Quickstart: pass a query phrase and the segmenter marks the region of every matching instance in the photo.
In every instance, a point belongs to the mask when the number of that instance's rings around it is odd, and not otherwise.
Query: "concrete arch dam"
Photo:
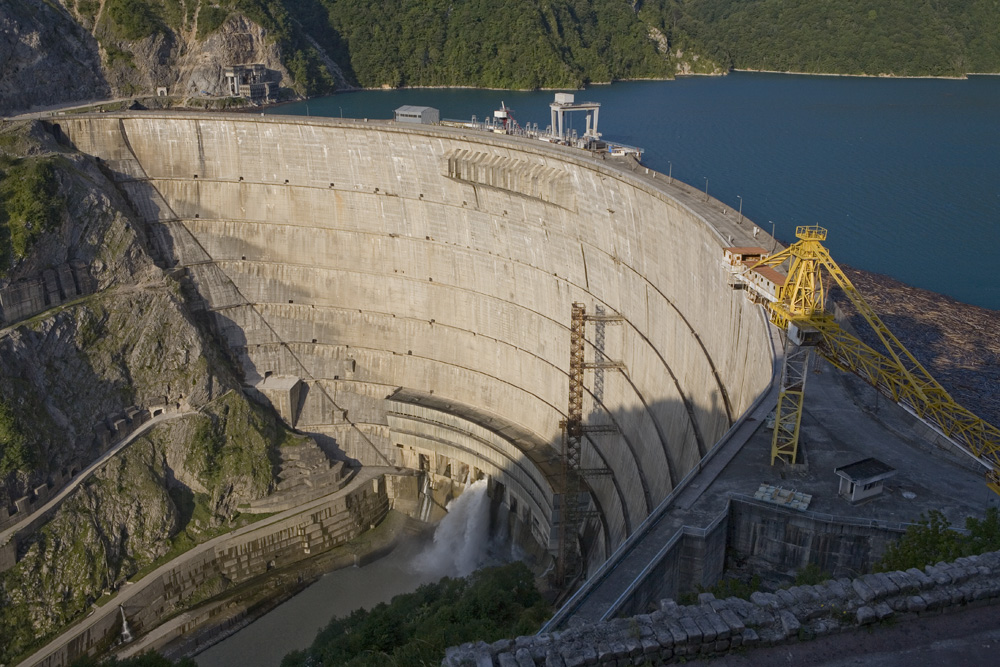
[[[585,152],[538,141],[446,127],[275,116],[144,113],[62,117],[52,131],[107,164],[169,259],[187,270],[220,331],[243,365],[245,377],[295,428],[314,435],[327,450],[364,464],[397,465],[424,470],[434,481],[462,480],[471,467],[501,482],[505,501],[542,546],[554,551],[558,511],[560,424],[567,410],[571,304],[582,301],[588,312],[622,316],[622,322],[586,325],[587,360],[621,361],[621,370],[586,370],[585,425],[604,427],[586,433],[582,467],[606,472],[586,477],[594,511],[588,560],[592,569],[625,540],[771,383],[773,356],[762,312],[732,286],[721,248],[751,237],[714,203],[628,162],[598,159]]]

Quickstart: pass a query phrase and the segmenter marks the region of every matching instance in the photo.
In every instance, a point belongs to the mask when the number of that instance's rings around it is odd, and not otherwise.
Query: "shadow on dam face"
[[[103,160],[143,221],[164,266],[179,268],[241,369],[249,391],[268,400],[294,428],[314,436],[331,456],[360,465],[393,465],[416,469],[444,482],[473,469],[497,480],[506,506],[520,517],[542,549],[553,550],[559,511],[561,426],[568,408],[571,304],[617,318],[585,325],[584,415],[588,428],[581,461],[592,506],[592,566],[614,550],[698,463],[771,382],[774,358],[762,312],[735,289],[721,256],[727,241],[708,208],[616,163],[544,142],[443,127],[273,116],[142,113],[60,117],[60,134],[71,146]]]

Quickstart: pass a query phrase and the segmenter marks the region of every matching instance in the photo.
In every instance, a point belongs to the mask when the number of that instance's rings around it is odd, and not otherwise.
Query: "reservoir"
[[[607,139],[645,148],[645,165],[702,189],[738,210],[742,200],[743,214],[786,243],[793,242],[796,225],[821,224],[830,230],[827,244],[837,262],[875,272],[979,306],[1000,310],[1000,289],[992,275],[1000,242],[1000,130],[1000,76],[973,76],[966,80],[829,77],[735,72],[725,77],[691,77],[668,81],[625,82],[575,91],[577,100],[601,102],[600,130]],[[486,118],[505,101],[519,122],[547,126],[553,91],[521,92],[466,89],[410,89],[387,91],[361,91],[275,107],[269,113],[387,119],[403,104],[433,106],[449,119]]]

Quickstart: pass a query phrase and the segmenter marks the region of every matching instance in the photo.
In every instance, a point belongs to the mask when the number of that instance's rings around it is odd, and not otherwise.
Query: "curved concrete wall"
[[[583,453],[586,468],[609,468],[612,474],[589,478],[609,549],[620,543],[697,463],[771,381],[772,357],[765,324],[757,308],[730,287],[730,275],[722,264],[722,247],[733,241],[750,246],[748,230],[680,191],[617,163],[542,142],[449,128],[306,118],[144,113],[59,119],[59,131],[81,150],[106,159],[139,210],[159,230],[169,253],[188,269],[243,363],[249,384],[268,374],[300,376],[309,386],[297,427],[333,438],[346,455],[367,463],[383,463],[396,457],[383,399],[399,386],[481,415],[481,423],[505,424],[552,448],[535,447],[529,457],[540,464],[557,453],[567,400],[570,308],[574,301],[624,317],[624,323],[605,326],[604,355],[624,363],[625,372],[603,371],[603,387],[596,390],[594,371],[587,371],[586,423],[615,426],[617,433],[590,434]],[[587,325],[588,360],[594,359],[595,324]]]

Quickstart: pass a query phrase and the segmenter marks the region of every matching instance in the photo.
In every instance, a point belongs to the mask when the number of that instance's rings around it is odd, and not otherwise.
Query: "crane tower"
[[[785,355],[772,444],[771,462],[796,463],[805,386],[810,358],[815,348],[839,369],[856,373],[898,404],[985,466],[988,487],[1000,495],[1000,430],[959,405],[892,333],[859,293],[822,244],[828,235],[825,228],[815,225],[797,227],[796,236],[799,240],[783,251],[766,257],[748,267],[741,275],[749,289],[760,292],[759,282],[749,278],[752,271],[761,267],[777,268],[787,263],[787,277],[781,292],[766,296],[771,322],[786,332]],[[843,330],[825,308],[826,299],[824,274],[841,289],[875,333],[885,352],[880,352]]]

